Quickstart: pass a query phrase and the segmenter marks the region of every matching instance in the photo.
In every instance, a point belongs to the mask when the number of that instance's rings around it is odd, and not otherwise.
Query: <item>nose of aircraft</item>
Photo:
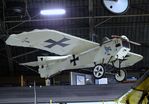
[[[129,39],[124,35],[122,35],[121,38],[127,41],[129,41]]]

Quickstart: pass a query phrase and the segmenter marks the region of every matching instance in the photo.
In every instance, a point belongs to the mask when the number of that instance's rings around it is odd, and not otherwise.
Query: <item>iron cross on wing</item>
[[[69,40],[71,39],[65,38],[62,39],[58,41],[57,41],[50,39],[49,39],[44,42],[51,43],[48,45],[44,47],[51,48],[55,46],[58,45],[62,47],[65,47],[69,45],[70,44],[63,43]]]

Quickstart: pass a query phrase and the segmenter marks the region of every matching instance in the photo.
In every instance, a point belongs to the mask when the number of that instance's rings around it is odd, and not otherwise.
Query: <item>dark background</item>
[[[17,76],[24,75],[28,75],[34,77],[39,77],[39,74],[37,72],[37,68],[32,68],[21,66],[18,63],[26,62],[31,61],[35,61],[38,55],[42,56],[53,55],[55,54],[47,52],[38,49],[22,48],[6,46],[4,41],[8,38],[9,35],[19,33],[26,31],[30,31],[36,29],[52,29],[57,30],[79,37],[86,39],[91,40],[94,35],[95,41],[100,43],[103,37],[107,36],[109,37],[112,35],[126,35],[130,39],[137,42],[141,43],[142,45],[141,47],[132,45],[132,51],[133,51],[144,56],[143,60],[132,67],[128,69],[132,69],[135,73],[136,71],[140,72],[145,69],[148,69],[149,65],[149,56],[148,58],[149,50],[149,9],[149,0],[130,0],[130,5],[128,11],[123,14],[118,15],[110,13],[103,5],[101,0],[1,0],[0,3],[0,76],[3,77]],[[57,7],[66,9],[66,14],[62,16],[44,16],[40,15],[40,10],[50,8],[59,8]],[[90,4],[93,3],[93,5]]]

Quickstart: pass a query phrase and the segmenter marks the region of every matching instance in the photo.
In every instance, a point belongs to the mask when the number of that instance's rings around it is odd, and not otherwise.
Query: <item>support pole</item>
[[[89,19],[89,38],[91,41],[95,41],[95,32],[94,28],[95,30],[94,25],[94,0],[89,0],[89,9],[88,7],[89,11],[89,17],[92,17],[90,18]]]
[[[5,46],[5,47],[8,59],[9,71],[10,75],[13,75],[14,73],[13,62],[14,61],[10,60],[12,56],[10,47],[6,45]],[[3,4],[3,29],[6,36],[6,38],[8,34],[6,29],[5,18],[5,2],[6,1],[2,0]],[[4,39],[4,41],[5,41],[5,40]]]
[[[45,84],[46,86],[50,86],[50,79],[49,78],[45,78]]]
[[[48,104],[52,104],[52,98],[50,98],[50,103]]]
[[[34,80],[34,104],[37,104],[37,100],[36,87],[36,82]]]
[[[24,85],[24,78],[22,74],[21,76],[21,87],[25,86]]]

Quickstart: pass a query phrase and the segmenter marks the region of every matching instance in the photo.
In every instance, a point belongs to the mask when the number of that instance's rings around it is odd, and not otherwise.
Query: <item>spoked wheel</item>
[[[95,66],[93,70],[93,73],[94,77],[98,79],[103,77],[103,76],[105,72],[105,70],[103,66],[99,64]]]
[[[115,77],[116,81],[121,82],[125,80],[127,75],[127,74],[126,70],[122,69],[119,69],[117,73],[115,73]]]

